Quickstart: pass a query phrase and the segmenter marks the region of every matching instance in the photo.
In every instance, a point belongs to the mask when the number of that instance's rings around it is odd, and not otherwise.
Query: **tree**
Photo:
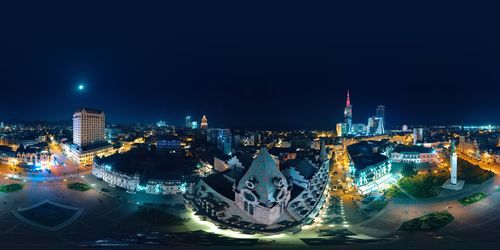
[[[403,177],[412,177],[416,175],[417,173],[415,166],[412,164],[404,164],[402,169],[401,173]]]

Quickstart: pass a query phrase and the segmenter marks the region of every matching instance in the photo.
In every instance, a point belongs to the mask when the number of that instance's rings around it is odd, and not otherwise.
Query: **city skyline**
[[[351,9],[348,5],[332,5],[311,9],[306,6],[293,6],[277,20],[275,12],[280,7],[271,5],[265,10],[229,12],[215,6],[206,6],[203,11],[194,10],[187,15],[183,6],[165,4],[150,8],[122,5],[123,13],[135,13],[134,18],[116,12],[111,20],[108,11],[114,9],[113,4],[105,3],[99,9],[83,6],[68,13],[63,5],[54,7],[40,5],[36,12],[28,10],[15,17],[9,12],[2,16],[2,20],[39,20],[35,23],[23,21],[5,28],[3,38],[0,42],[0,71],[3,90],[7,94],[0,99],[0,119],[65,120],[78,106],[93,107],[107,111],[110,121],[123,122],[164,120],[181,125],[186,114],[190,114],[198,120],[204,113],[220,127],[329,129],[342,120],[346,89],[350,90],[353,106],[353,123],[365,122],[378,105],[386,105],[387,125],[430,123],[435,124],[483,124],[500,122],[498,95],[499,87],[495,59],[500,52],[493,44],[500,42],[500,37],[492,32],[494,22],[481,18],[469,18],[449,12],[445,21],[438,10],[422,9],[427,15],[402,14],[379,6],[372,12],[362,12],[360,21],[341,9]],[[255,16],[249,13],[259,13],[260,19],[250,22]],[[10,6],[13,11],[23,6]],[[391,17],[399,19],[393,23]]]

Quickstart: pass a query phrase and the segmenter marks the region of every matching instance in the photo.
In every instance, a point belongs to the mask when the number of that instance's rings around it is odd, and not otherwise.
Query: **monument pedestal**
[[[457,180],[456,184],[452,184],[451,181],[451,179],[448,179],[442,186],[442,188],[453,190],[457,191],[462,189],[465,182],[462,180]]]

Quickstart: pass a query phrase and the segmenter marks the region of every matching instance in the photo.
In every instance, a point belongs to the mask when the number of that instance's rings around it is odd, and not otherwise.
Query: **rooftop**
[[[196,170],[196,162],[194,158],[186,156],[183,154],[173,154],[166,152],[147,151],[147,148],[139,147],[122,154],[115,154],[108,157],[96,159],[96,163],[110,166],[112,170],[128,174],[135,174],[137,173],[141,175],[141,181],[154,180],[165,180],[178,179],[183,176],[190,175]]]

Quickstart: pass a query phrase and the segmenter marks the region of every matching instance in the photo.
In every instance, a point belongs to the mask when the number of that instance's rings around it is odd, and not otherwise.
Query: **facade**
[[[368,119],[367,130],[367,134],[372,135],[378,135],[383,134],[385,133],[384,124],[383,118],[376,117],[374,116],[375,117],[371,117]]]
[[[351,133],[352,125],[352,107],[350,101],[349,91],[347,91],[347,95],[346,106],[344,110],[344,122],[346,125],[347,134],[349,134]]]
[[[113,187],[117,186],[133,192],[141,192],[151,194],[171,195],[183,193],[186,189],[185,178],[189,178],[194,173],[195,165],[195,161],[182,155],[172,154],[165,152],[152,152],[142,148],[136,148],[124,154],[116,154],[109,157],[95,158],[92,170],[92,174],[106,182]]]
[[[181,148],[181,141],[175,138],[165,137],[157,139],[157,141],[156,145],[158,150],[162,150],[179,149]]]
[[[192,124],[191,117],[190,115],[189,115],[185,117],[185,127],[187,128],[191,128],[191,122]]]
[[[413,135],[414,143],[412,144],[417,145],[419,143],[423,143],[424,137],[424,133],[423,128],[414,128],[413,131]]]
[[[421,146],[408,146],[398,145],[391,154],[391,158],[392,162],[415,163],[415,164],[422,163],[429,163],[435,161],[437,156],[432,148],[428,148]]]
[[[207,132],[207,141],[213,144],[225,154],[230,155],[232,152],[232,134],[230,130],[228,129],[208,129]]]
[[[197,184],[193,187],[192,194],[188,196],[199,214],[209,218],[217,224],[228,226],[244,231],[272,232],[276,233],[294,226],[298,226],[314,218],[323,205],[327,194],[329,179],[329,161],[324,144],[322,144],[320,156],[316,160],[302,159],[295,159],[282,162],[275,159],[266,148],[261,148],[255,157],[240,155],[235,155],[228,161],[229,169],[222,173],[215,173],[199,180]],[[241,225],[254,225],[249,228]]]
[[[202,129],[207,129],[208,127],[208,121],[205,115],[204,114],[201,120],[200,127]]]
[[[278,167],[266,148],[262,148],[248,170],[239,181],[235,191],[235,203],[240,209],[246,212],[258,222],[269,225],[275,223],[279,219],[286,208],[290,199],[290,191],[292,186],[285,177],[279,170]]]
[[[104,111],[86,108],[79,108],[73,115],[73,144],[64,144],[62,145],[65,155],[71,160],[82,165],[88,165],[92,164],[95,157],[105,157],[114,154],[117,150],[113,149],[112,145],[108,144],[105,140],[105,116]]]
[[[383,105],[379,105],[376,110],[375,117],[383,119],[382,120],[382,124],[385,129],[385,123],[386,119],[385,114],[385,106]]]
[[[84,147],[89,145],[101,143],[105,141],[105,116],[103,111],[85,108],[81,108],[73,114],[73,143],[80,147]]]
[[[356,188],[359,193],[363,195],[386,188],[391,184],[396,182],[397,180],[390,172],[392,167],[388,157],[378,152],[380,151],[379,146],[370,141],[364,141],[359,143],[348,146],[347,149],[349,160],[349,176],[351,180],[351,184]]]

